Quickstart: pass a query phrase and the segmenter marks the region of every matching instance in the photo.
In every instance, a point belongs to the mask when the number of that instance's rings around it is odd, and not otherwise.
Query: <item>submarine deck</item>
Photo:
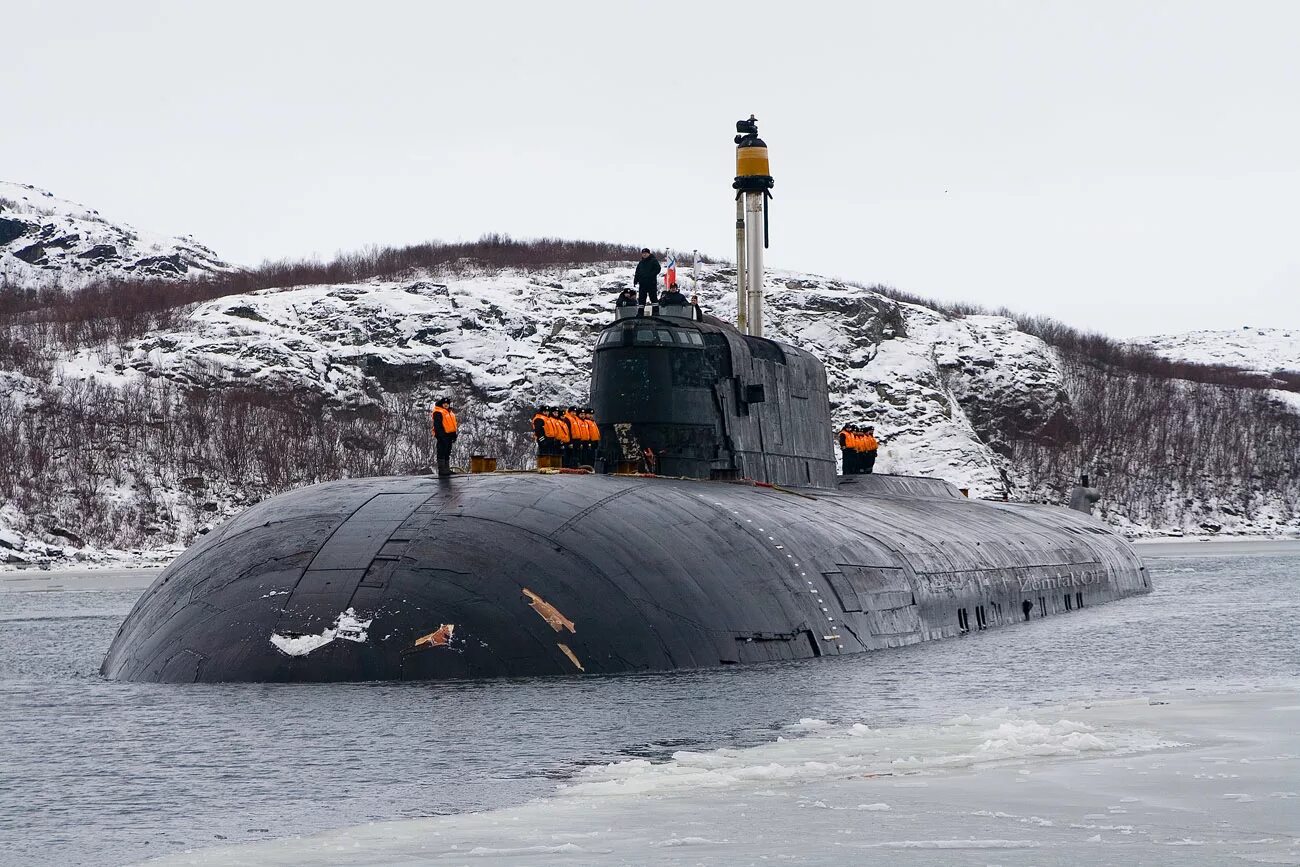
[[[851,653],[950,636],[1148,591],[1146,572],[1130,547],[1093,518],[1063,508],[971,501],[940,480],[880,475],[844,477],[834,490],[781,488],[745,483],[612,475],[497,473],[450,478],[392,477],[327,482],[273,498],[248,510],[185,552],[159,577],[124,624],[103,665],[105,675],[135,680],[359,680],[654,670]]]

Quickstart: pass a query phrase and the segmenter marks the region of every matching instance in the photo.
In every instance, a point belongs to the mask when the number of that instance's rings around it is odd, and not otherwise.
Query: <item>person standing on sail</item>
[[[658,304],[658,276],[661,270],[661,265],[648,248],[643,248],[640,261],[636,267],[633,281],[638,290],[638,305],[645,306],[648,297],[652,304]]]

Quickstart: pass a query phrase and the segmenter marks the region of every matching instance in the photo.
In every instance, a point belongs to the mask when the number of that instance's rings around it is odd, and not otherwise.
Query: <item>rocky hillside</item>
[[[29,185],[0,181],[0,287],[27,289],[80,286],[92,280],[148,277],[169,279],[228,270],[228,266],[213,251],[189,237],[170,237],[143,233],[121,223],[110,222],[93,210]]]
[[[425,402],[441,389],[472,399],[492,424],[514,424],[540,402],[586,403],[593,337],[612,320],[612,298],[629,277],[626,264],[602,264],[569,268],[481,270],[395,282],[303,287],[227,297],[197,307],[181,328],[153,333],[118,347],[82,351],[60,363],[59,374],[71,380],[121,383],[163,377],[183,387],[268,389],[323,398],[333,408],[365,413],[394,392],[414,388]],[[1001,317],[977,316],[957,319],[834,280],[776,271],[769,275],[769,336],[808,347],[826,360],[837,421],[871,421],[890,443],[878,466],[885,471],[942,476],[981,495],[996,496],[1007,485],[1007,468],[977,427],[996,437],[1005,426],[1031,433],[1069,415],[1059,369],[1048,347]],[[702,265],[698,295],[707,311],[728,319],[734,315],[733,271],[724,266]]]
[[[213,521],[282,486],[303,483],[333,473],[409,472],[428,462],[425,414],[435,394],[451,392],[468,408],[463,451],[483,447],[513,462],[528,461],[526,417],[539,402],[586,403],[592,341],[612,317],[612,299],[631,273],[624,263],[526,269],[489,269],[467,263],[442,273],[413,275],[411,279],[269,290],[221,298],[192,308],[179,324],[123,343],[61,349],[47,376],[6,374],[8,397],[0,397],[0,433],[9,419],[22,464],[40,459],[31,450],[38,432],[22,425],[45,414],[96,418],[95,427],[49,429],[41,453],[60,452],[63,464],[47,467],[49,499],[32,498],[27,484],[6,512],[11,532],[24,531],[33,544],[9,547],[13,559],[43,558],[99,546],[153,548],[181,543]],[[1026,495],[996,444],[1006,435],[1033,435],[1068,422],[1070,412],[1059,366],[1048,347],[999,316],[957,318],[812,274],[770,273],[769,335],[810,347],[826,360],[837,421],[874,422],[886,444],[877,468],[882,471],[943,477],[979,496]],[[330,437],[341,444],[339,455],[314,466],[293,463],[277,481],[237,460],[262,435],[282,443],[273,418],[233,422],[233,415],[248,412],[249,394],[275,394],[318,417],[346,421]],[[725,318],[734,315],[733,272],[725,266],[702,265],[698,292],[704,308]],[[130,418],[109,407],[130,403],[156,427],[130,432]],[[298,453],[328,452],[315,430],[304,434]],[[213,414],[189,429],[195,411]],[[171,426],[192,432],[162,435]],[[194,395],[208,395],[197,411]]]
[[[592,340],[611,319],[613,297],[632,275],[627,261],[574,264],[572,244],[539,248],[532,264],[501,265],[491,244],[479,243],[475,257],[449,260],[441,247],[437,266],[412,265],[409,250],[374,257],[401,263],[369,277],[351,260],[353,280],[233,293],[214,283],[213,300],[179,309],[136,332],[43,330],[39,309],[3,323],[0,381],[0,561],[116,558],[172,550],[264,495],[326,478],[420,471],[429,461],[427,410],[435,396],[451,392],[464,410],[460,461],[473,450],[499,455],[506,467],[531,461],[526,418],[538,403],[586,403]],[[1129,532],[1281,532],[1300,529],[1293,507],[1300,484],[1292,443],[1300,431],[1295,394],[1152,378],[1049,346],[1005,317],[948,311],[900,300],[899,293],[777,270],[768,275],[767,335],[809,348],[826,362],[836,422],[873,422],[884,443],[877,471],[942,477],[981,496],[1060,502],[1079,469],[1089,467],[1106,493],[1101,515]],[[702,263],[694,290],[708,313],[734,319],[734,269]],[[505,241],[511,261],[519,262],[520,245]],[[207,251],[210,268],[226,267]]]

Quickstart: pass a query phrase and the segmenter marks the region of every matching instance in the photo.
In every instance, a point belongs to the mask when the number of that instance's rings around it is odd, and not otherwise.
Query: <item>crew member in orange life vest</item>
[[[837,437],[841,450],[843,467],[842,471],[844,475],[857,474],[859,462],[858,452],[855,447],[857,435],[855,425],[846,423],[839,432]]]
[[[458,436],[457,431],[458,426],[456,417],[450,406],[450,398],[444,397],[437,400],[432,411],[432,424],[436,445],[437,474],[442,477],[451,475],[449,460],[453,445]]]
[[[871,474],[877,457],[879,444],[874,434],[874,426],[866,426],[861,443],[861,472],[865,474]]]
[[[553,434],[558,442],[558,450],[554,453],[561,457],[561,467],[572,467],[572,434],[564,416],[564,408],[557,406],[552,406],[550,413],[553,425]]]
[[[581,410],[580,415],[586,426],[588,436],[584,464],[594,466],[600,438],[599,429],[595,421],[592,408],[588,407]]]
[[[555,435],[554,421],[550,416],[552,408],[542,404],[532,418],[534,435],[537,443],[538,457],[560,455],[560,444]]]
[[[579,408],[571,405],[562,415],[562,419],[570,435],[570,442],[564,466],[576,469],[586,463],[585,458],[586,444],[588,437],[586,425],[579,413]]]

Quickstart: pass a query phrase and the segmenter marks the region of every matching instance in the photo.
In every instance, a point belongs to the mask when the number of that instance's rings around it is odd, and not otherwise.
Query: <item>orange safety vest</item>
[[[549,427],[547,418],[548,417],[538,411],[532,418],[534,433],[535,431],[535,424],[538,419],[541,419],[543,423],[543,436],[549,436]]]
[[[571,439],[570,433],[567,425],[560,419],[552,417],[548,417],[548,421],[551,427],[547,434],[548,436],[558,440],[563,443],[569,443]]]
[[[585,426],[577,415],[566,411],[563,416],[564,421],[570,433],[571,439],[576,442],[584,442],[586,439],[586,431]]]
[[[847,430],[842,430],[837,434],[841,441],[842,448],[848,450],[853,450],[854,444],[854,434]]]
[[[600,441],[600,435],[598,426],[594,419],[586,418],[583,420],[587,428],[589,441],[595,443]]]
[[[862,437],[863,445],[862,451],[867,452],[878,450],[878,442],[874,435],[867,434]]]
[[[448,434],[457,432],[457,420],[455,414],[449,408],[434,406],[432,413],[433,416],[442,415],[442,424],[444,432]]]

